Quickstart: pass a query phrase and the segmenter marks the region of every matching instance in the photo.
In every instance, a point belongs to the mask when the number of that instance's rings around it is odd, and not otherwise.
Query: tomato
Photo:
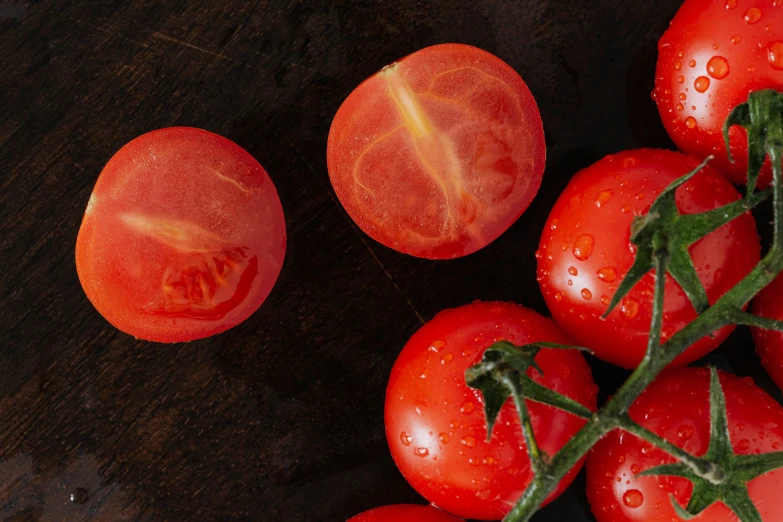
[[[348,520],[348,522],[398,522],[402,521],[407,522],[458,522],[461,520],[431,506],[409,505],[389,505],[364,512]]]
[[[503,61],[484,51],[467,45],[445,44],[425,48],[391,64],[359,85],[341,105],[330,128],[327,152],[328,171],[337,196],[353,220],[370,236],[387,246],[414,256],[436,259],[460,257],[481,249],[502,234],[527,208],[539,188],[545,163],[544,129],[534,98],[520,76]]]
[[[576,174],[555,204],[545,225],[538,253],[538,277],[545,300],[556,322],[581,344],[593,350],[600,359],[628,368],[637,366],[645,353],[651,320],[654,275],[650,273],[641,280],[605,320],[601,318],[622,279],[634,261],[634,247],[630,242],[630,226],[634,217],[645,213],[655,198],[669,183],[694,169],[699,164],[695,159],[676,152],[642,149],[609,156]],[[711,303],[723,295],[754,267],[760,257],[760,244],[752,216],[748,213],[729,223],[691,246],[690,251],[699,277]],[[681,212],[688,214],[706,211],[739,199],[740,195],[727,180],[708,167],[676,191],[676,203]],[[664,341],[696,317],[696,312],[684,292],[674,280],[667,276],[662,337]],[[729,335],[734,327],[726,327],[690,346],[674,363],[682,364],[692,361],[714,349]]]
[[[753,328],[753,336],[757,351],[764,366],[776,384],[783,390],[783,332]],[[761,316],[783,321],[783,276],[779,276],[754,299],[752,305],[753,312]]]
[[[660,476],[634,476],[639,472],[662,464],[676,462],[670,456],[633,435],[615,430],[596,444],[589,456],[587,466],[587,495],[598,522],[667,522],[680,520],[670,502],[672,493],[681,506],[686,506],[692,491],[692,483],[686,479]],[[629,413],[634,420],[665,439],[697,456],[706,454],[710,440],[709,371],[703,368],[677,368],[663,373],[633,404]],[[720,379],[726,399],[730,436],[734,452],[738,454],[749,454],[779,451],[783,442],[783,407],[754,384],[750,378],[741,379],[730,374],[720,373]],[[750,495],[765,522],[783,522],[783,511],[780,507],[780,493],[783,487],[783,470],[777,470],[753,479],[749,485]],[[695,519],[701,522],[734,522],[738,520],[725,505],[717,502]]]
[[[736,183],[745,184],[747,172],[747,141],[744,129],[734,126],[730,132],[731,151],[737,162],[733,164],[728,161],[721,128],[732,108],[745,101],[751,91],[769,88],[783,91],[783,9],[779,0],[685,0],[658,44],[659,54],[653,95],[668,133],[681,150],[701,158],[715,154],[714,166]],[[767,159],[760,182],[763,186],[771,182],[771,170]]]
[[[518,418],[512,401],[508,401],[501,410],[490,441],[487,443],[482,394],[466,386],[464,374],[467,368],[480,361],[485,349],[497,341],[506,340],[519,345],[542,341],[570,344],[571,340],[550,320],[531,310],[509,303],[476,303],[442,311],[413,335],[400,354],[393,368],[386,393],[385,414],[386,434],[393,458],[405,478],[426,499],[448,512],[464,518],[494,520],[502,518],[511,508],[533,477]],[[597,389],[585,360],[579,351],[544,349],[535,358],[545,374],[530,373],[534,380],[595,410]],[[540,448],[552,455],[582,427],[584,420],[550,406],[529,402],[532,423]],[[571,470],[548,499],[553,500],[567,487],[581,467],[581,463]]]
[[[247,319],[264,301],[278,277],[283,261],[286,239],[282,208],[274,186],[265,171],[254,158],[236,144],[222,137],[200,129],[180,127],[157,130],[143,135],[123,146],[107,163],[100,175],[88,203],[76,244],[77,272],[87,296],[100,313],[117,328],[136,337],[153,341],[176,342],[202,338],[225,330]]]

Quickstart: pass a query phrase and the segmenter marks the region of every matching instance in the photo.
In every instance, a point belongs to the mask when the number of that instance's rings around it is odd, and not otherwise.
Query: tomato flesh
[[[602,318],[614,293],[634,261],[634,247],[630,242],[630,227],[634,217],[646,213],[653,201],[668,184],[694,169],[699,164],[695,159],[676,152],[642,149],[609,156],[576,174],[555,204],[545,225],[538,252],[538,277],[542,292],[553,317],[578,343],[591,349],[600,359],[628,368],[636,367],[645,353],[651,320],[654,277],[651,272],[641,280],[606,319]],[[748,213],[725,225],[692,245],[690,251],[697,273],[711,303],[730,289],[753,268],[760,258],[760,243],[752,216]],[[740,195],[727,180],[708,167],[676,190],[676,203],[681,213],[690,214],[707,211],[739,199]],[[678,284],[668,275],[665,290],[662,340],[666,340],[696,317],[694,308]],[[695,360],[717,347],[734,328],[726,327],[694,344],[674,362],[680,365]]]
[[[676,462],[674,458],[633,435],[618,430],[612,432],[597,443],[587,461],[587,494],[593,512],[598,522],[668,522],[680,520],[671,504],[670,495],[682,506],[686,505],[692,493],[692,483],[684,478],[656,476],[635,476],[641,471],[663,464]],[[632,419],[672,443],[697,456],[705,455],[710,441],[709,370],[702,368],[678,368],[663,373],[634,403],[629,412]],[[783,408],[749,379],[721,373],[720,378],[726,399],[730,437],[734,452],[745,455],[780,451],[783,444]],[[756,478],[749,483],[750,495],[765,522],[783,522],[783,511],[780,507],[780,493],[783,489],[783,470],[779,469]],[[715,503],[694,520],[701,522],[735,522],[739,520],[723,503]]]
[[[348,522],[398,522],[402,521],[407,522],[459,522],[461,520],[431,506],[411,505],[391,505],[373,509],[352,517]]]
[[[182,127],[162,129],[142,135],[121,148],[105,166],[92,193],[79,233],[76,246],[77,269],[81,283],[89,299],[103,316],[121,330],[142,339],[165,342],[188,341],[221,332],[243,321],[255,311],[269,294],[282,266],[286,237],[282,208],[275,189],[267,174],[254,158],[233,142],[204,130]]]
[[[496,239],[524,212],[539,188],[545,162],[545,148],[542,122],[533,96],[518,74],[500,59],[480,49],[464,45],[446,44],[424,48],[383,69],[356,88],[338,110],[330,130],[327,152],[329,174],[336,193],[348,213],[361,229],[382,244],[414,256],[437,259],[453,258],[472,253]]]
[[[659,54],[653,95],[668,133],[681,150],[701,158],[711,154],[715,156],[713,165],[735,183],[745,184],[747,172],[747,141],[744,129],[734,126],[730,132],[731,152],[737,163],[729,163],[722,135],[722,127],[732,108],[747,100],[749,92],[769,88],[783,91],[783,11],[778,0],[685,0],[658,44]],[[767,159],[762,173],[761,186],[771,182],[771,170]]]
[[[756,349],[763,365],[776,384],[783,390],[783,332],[757,328],[753,328],[753,336]],[[753,312],[761,316],[783,321],[783,276],[779,276],[753,300],[752,308]]]
[[[511,400],[501,410],[490,441],[486,441],[486,427],[481,394],[466,385],[464,375],[466,368],[480,361],[484,350],[496,341],[505,340],[520,345],[538,341],[546,341],[570,344],[571,340],[550,320],[528,309],[509,303],[476,303],[441,312],[413,335],[400,354],[393,368],[387,389],[385,409],[386,436],[395,462],[409,483],[426,499],[448,512],[466,518],[488,520],[501,519],[510,509],[533,477],[516,411]],[[535,381],[568,396],[592,409],[596,406],[596,388],[586,361],[579,351],[544,349],[535,358],[545,374],[530,373]],[[546,453],[553,454],[574,435],[585,421],[549,406],[529,402],[528,406],[539,445]],[[546,501],[552,501],[567,487],[581,467],[581,463],[570,471]]]

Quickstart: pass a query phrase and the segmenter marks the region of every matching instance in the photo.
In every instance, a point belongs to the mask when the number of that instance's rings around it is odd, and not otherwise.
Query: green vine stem
[[[712,422],[710,450],[702,458],[692,455],[633,422],[628,415],[628,408],[664,368],[696,341],[729,324],[742,324],[783,331],[783,322],[758,317],[743,310],[746,304],[783,270],[783,94],[770,90],[752,92],[748,100],[734,109],[724,125],[724,136],[728,141],[728,129],[735,124],[747,129],[749,149],[748,192],[742,200],[703,214],[680,215],[674,201],[674,190],[699,171],[704,164],[673,183],[660,194],[646,215],[638,218],[631,227],[631,240],[637,247],[636,258],[610,303],[607,313],[652,269],[655,273],[655,287],[649,342],[643,360],[623,385],[597,413],[591,414],[558,394],[534,388],[526,372],[535,370],[534,356],[544,344],[516,347],[504,341],[488,348],[482,361],[466,371],[466,382],[484,394],[489,437],[498,411],[508,397],[513,397],[523,426],[523,431],[535,476],[504,521],[509,522],[528,521],[567,473],[603,436],[615,429],[623,429],[662,449],[677,459],[679,463],[648,470],[644,474],[673,474],[690,479],[694,484],[694,493],[688,507],[674,506],[682,518],[689,518],[720,499],[745,522],[756,522],[761,520],[747,493],[747,481],[761,474],[783,466],[783,452],[749,456],[733,455],[725,423],[725,404],[716,371],[711,380],[711,410]],[[770,191],[756,193],[755,186],[765,156],[771,159],[773,179],[774,238],[772,248],[745,278],[710,306],[688,253],[688,247],[694,242],[747,211],[768,197]],[[579,432],[551,457],[540,454],[530,425],[525,399],[543,402],[588,419]],[[660,340],[663,310],[665,277],[667,273],[678,282],[700,315],[661,345]]]

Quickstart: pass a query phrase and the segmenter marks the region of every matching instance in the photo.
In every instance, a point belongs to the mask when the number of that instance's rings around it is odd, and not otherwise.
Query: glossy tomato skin
[[[754,342],[762,363],[776,384],[783,390],[783,333],[754,327],[753,332]],[[776,320],[783,320],[783,276],[779,276],[754,299],[752,305],[752,311],[756,314]]]
[[[159,342],[180,342],[206,337],[233,327],[248,318],[267,297],[279,274],[284,257],[286,238],[282,208],[273,183],[259,163],[241,147],[218,135],[196,128],[178,127],[152,131],[133,140],[120,149],[103,168],[90,198],[76,242],[77,273],[87,296],[100,313],[117,328],[136,337]]]
[[[511,508],[531,479],[532,475],[516,411],[511,401],[506,403],[500,413],[490,442],[486,442],[486,429],[481,394],[465,385],[464,372],[468,367],[480,361],[483,351],[496,341],[505,340],[520,345],[538,341],[546,341],[570,344],[571,340],[550,320],[528,309],[509,303],[476,303],[442,311],[413,335],[400,354],[393,368],[386,393],[385,418],[387,439],[396,464],[409,483],[424,497],[449,513],[469,519],[496,520],[502,518]],[[532,373],[534,380],[574,399],[592,409],[596,406],[596,387],[581,352],[568,350],[542,350],[535,359],[545,374]],[[584,424],[583,420],[554,408],[528,402],[536,436],[543,451],[553,454]],[[553,500],[567,487],[581,467],[581,462],[564,479],[548,499]]]
[[[442,511],[432,506],[412,505],[389,505],[364,512],[349,519],[348,522],[460,522],[461,520]]]
[[[414,256],[435,259],[447,259],[467,255],[489,244],[513,224],[529,205],[540,185],[546,159],[543,126],[535,100],[520,76],[498,57],[474,47],[457,44],[443,44],[422,49],[383,69],[358,86],[343,103],[333,120],[328,138],[327,161],[330,178],[336,193],[348,213],[363,231],[384,245]]]
[[[747,171],[747,143],[745,130],[735,126],[730,132],[731,151],[737,163],[729,163],[722,135],[722,127],[732,108],[745,101],[751,91],[769,88],[783,90],[783,8],[778,0],[685,0],[658,44],[659,54],[653,95],[668,133],[681,151],[703,158],[711,154],[716,155],[713,165],[735,183],[745,184]],[[767,159],[761,179],[761,186],[771,182],[771,171]]]
[[[685,506],[691,495],[692,485],[687,479],[659,476],[635,477],[638,472],[675,460],[664,452],[628,433],[613,431],[595,445],[589,456],[587,464],[587,494],[593,512],[599,522],[667,522],[680,520],[670,502],[669,497],[672,493],[681,506]],[[702,368],[678,368],[665,372],[639,397],[630,410],[630,416],[637,422],[676,445],[698,456],[705,454],[709,443],[709,370]],[[749,454],[779,451],[783,445],[783,407],[754,384],[750,378],[741,378],[721,372],[720,379],[726,398],[730,436],[734,452],[738,454]],[[749,483],[750,495],[765,522],[783,522],[783,511],[780,507],[780,493],[783,489],[783,470],[776,470],[755,479]],[[721,503],[711,506],[695,519],[701,522],[735,522],[739,520]]]
[[[630,228],[633,218],[646,212],[653,201],[669,183],[692,170],[699,164],[695,159],[672,151],[641,149],[608,156],[576,174],[555,204],[545,225],[538,252],[538,277],[541,289],[552,316],[578,343],[591,349],[601,359],[630,369],[639,364],[645,352],[651,318],[654,277],[651,273],[638,283],[606,320],[601,318],[622,279],[634,261],[633,246],[630,242]],[[760,244],[752,215],[745,214],[694,244],[690,250],[697,272],[711,303],[725,293],[755,266],[760,256]],[[739,199],[740,195],[728,181],[709,167],[676,190],[676,202],[681,212],[688,214],[706,211]],[[662,337],[666,339],[696,317],[695,311],[679,285],[667,276]],[[694,344],[673,363],[682,364],[695,360],[715,348],[728,336],[733,327],[726,327]]]

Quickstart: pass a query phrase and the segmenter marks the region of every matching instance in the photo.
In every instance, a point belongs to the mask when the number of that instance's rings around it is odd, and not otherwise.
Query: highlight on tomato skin
[[[639,438],[622,430],[614,430],[596,444],[589,455],[587,463],[587,495],[592,511],[598,522],[668,522],[684,520],[677,515],[672,505],[671,495],[682,506],[686,506],[693,490],[692,482],[684,478],[664,476],[636,476],[640,472],[656,466],[676,462],[673,457]],[[703,456],[707,451],[710,439],[709,369],[684,367],[664,371],[639,397],[628,411],[632,419],[670,442],[696,456]],[[783,447],[783,407],[753,383],[752,379],[719,372],[720,382],[725,395],[730,439],[735,454],[748,455],[781,451]],[[783,522],[780,496],[783,484],[783,470],[778,469],[753,479],[748,485],[750,496],[765,522]],[[701,522],[735,522],[739,520],[721,501],[709,507],[693,520]]]
[[[398,505],[390,505],[377,508],[367,511],[350,518],[347,522],[461,522],[462,520],[446,513],[432,506],[404,504]]]
[[[635,247],[630,242],[630,230],[634,217],[646,213],[653,201],[668,184],[696,168],[699,163],[695,158],[673,151],[638,149],[610,155],[577,173],[555,203],[545,224],[537,253],[537,271],[540,288],[553,319],[580,345],[589,348],[600,359],[630,369],[635,368],[641,361],[646,350],[652,313],[654,274],[649,272],[629,293],[606,319],[602,317],[619,285],[634,261]],[[748,274],[760,259],[760,242],[752,215],[748,212],[693,244],[689,249],[696,271],[711,304]],[[707,211],[740,199],[741,194],[722,176],[708,165],[675,192],[675,199],[681,213],[690,214]],[[665,289],[662,341],[666,340],[697,317],[696,311],[678,284],[668,274]],[[696,342],[674,361],[674,365],[686,364],[712,351],[732,332],[735,326],[727,326]]]
[[[574,342],[552,321],[531,310],[512,303],[494,302],[475,302],[471,304],[442,311],[414,333],[399,355],[393,367],[386,392],[385,411],[386,436],[392,456],[401,473],[416,491],[439,508],[466,519],[499,520],[509,512],[533,477],[517,412],[511,399],[501,409],[490,440],[487,441],[483,396],[465,383],[465,370],[480,361],[485,349],[501,339],[519,345],[545,341],[570,345]],[[597,389],[586,361],[579,350],[542,349],[534,359],[544,374],[531,370],[532,379],[595,410]],[[584,419],[550,406],[527,401],[533,428],[540,448],[550,456],[557,452],[585,423]],[[566,475],[546,501],[550,502],[559,496],[573,480],[581,467],[581,462]]]
[[[422,49],[390,65],[360,84],[341,105],[332,123],[327,145],[327,165],[335,193],[350,216],[364,232],[384,245],[410,255],[433,259],[446,259],[464,256],[483,248],[507,230],[529,206],[541,183],[546,153],[542,121],[534,98],[521,77],[506,63],[486,51],[462,44],[442,44]]]
[[[778,387],[783,391],[783,332],[757,328],[752,328],[753,337],[757,352],[764,367]],[[757,295],[752,302],[752,312],[761,316],[783,321],[783,276],[778,276],[774,281]]]
[[[148,132],[125,145],[110,159],[99,176],[87,206],[76,243],[76,263],[78,275],[87,297],[104,317],[117,328],[140,339],[163,342],[181,342],[205,337],[227,330],[248,318],[265,300],[282,269],[286,240],[283,210],[275,188],[265,170],[249,153],[228,139],[198,128],[174,127]]]
[[[722,127],[731,110],[739,104],[746,101],[750,92],[770,88],[783,91],[783,9],[778,0],[685,0],[658,44],[658,57],[653,97],[657,104],[665,128],[679,149],[700,158],[714,154],[715,160],[710,164],[735,183],[745,185],[747,173],[747,140],[745,130],[735,125],[729,132],[733,163],[728,160],[722,132]],[[767,186],[771,180],[771,168],[767,158],[759,180],[760,187]]]

